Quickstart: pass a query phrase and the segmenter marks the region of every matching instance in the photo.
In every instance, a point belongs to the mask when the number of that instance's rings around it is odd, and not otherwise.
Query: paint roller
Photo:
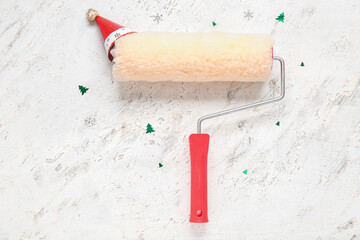
[[[119,81],[149,81],[153,82],[166,81],[193,82],[230,81],[252,82],[257,81],[264,81],[268,79],[272,70],[273,60],[280,61],[281,83],[281,95],[275,98],[203,116],[198,120],[196,133],[189,136],[191,164],[191,197],[190,222],[202,223],[208,221],[207,192],[207,160],[209,144],[209,135],[201,132],[201,124],[205,120],[242,110],[281,100],[285,94],[285,64],[283,59],[279,57],[273,57],[273,40],[269,35],[255,34],[250,35],[231,33],[173,33],[151,32],[135,32],[131,30],[100,16],[97,11],[90,9],[86,12],[88,19],[92,22],[96,21],[101,31],[109,60],[113,62],[113,76]]]

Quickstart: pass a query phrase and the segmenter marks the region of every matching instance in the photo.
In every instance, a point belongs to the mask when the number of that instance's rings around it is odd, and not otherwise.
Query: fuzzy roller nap
[[[115,78],[120,81],[179,81],[183,82],[194,81],[204,82],[211,81],[260,81],[268,79],[272,66],[272,50],[273,42],[270,36],[266,35],[248,35],[228,33],[169,33],[143,32],[141,33],[129,34],[118,39],[115,43],[115,49],[112,53],[114,57],[113,73]]]

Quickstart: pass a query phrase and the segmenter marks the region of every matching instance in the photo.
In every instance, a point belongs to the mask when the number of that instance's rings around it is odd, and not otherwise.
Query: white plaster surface
[[[0,6],[0,239],[302,239],[360,239],[360,93],[359,89],[360,69],[360,0],[251,1],[221,0],[214,1],[176,0],[69,1],[10,1],[2,0]],[[275,41],[274,53],[285,58],[287,75],[286,96],[281,102],[204,122],[203,131],[210,134],[208,174],[209,192],[209,224],[189,224],[190,192],[190,166],[188,136],[196,130],[196,121],[202,115],[275,96],[279,93],[278,66],[274,66],[274,77],[264,84],[234,83],[118,83],[112,80],[111,65],[107,60],[99,30],[85,18],[85,11],[91,7],[97,9],[103,16],[136,30],[203,32],[218,31],[249,33],[271,33]],[[285,23],[278,23],[275,19],[281,12],[285,12]],[[151,123],[156,133],[145,134],[147,123]],[[88,92],[82,96],[77,85],[88,87]],[[159,161],[165,166],[159,168]]]

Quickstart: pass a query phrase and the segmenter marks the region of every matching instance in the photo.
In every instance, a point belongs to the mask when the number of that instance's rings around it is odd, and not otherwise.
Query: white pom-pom
[[[90,8],[86,13],[87,17],[90,22],[94,22],[95,21],[97,16],[99,16],[98,12],[95,10]]]

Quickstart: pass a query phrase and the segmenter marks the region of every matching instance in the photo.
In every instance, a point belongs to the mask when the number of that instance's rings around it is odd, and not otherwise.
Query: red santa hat
[[[105,49],[108,55],[109,60],[112,61],[113,57],[110,52],[116,40],[125,35],[131,33],[135,33],[135,32],[123,26],[109,20],[100,16],[99,15],[97,11],[93,9],[89,9],[86,14],[89,21],[93,22],[96,20],[97,23],[99,27],[104,40],[104,43]]]

